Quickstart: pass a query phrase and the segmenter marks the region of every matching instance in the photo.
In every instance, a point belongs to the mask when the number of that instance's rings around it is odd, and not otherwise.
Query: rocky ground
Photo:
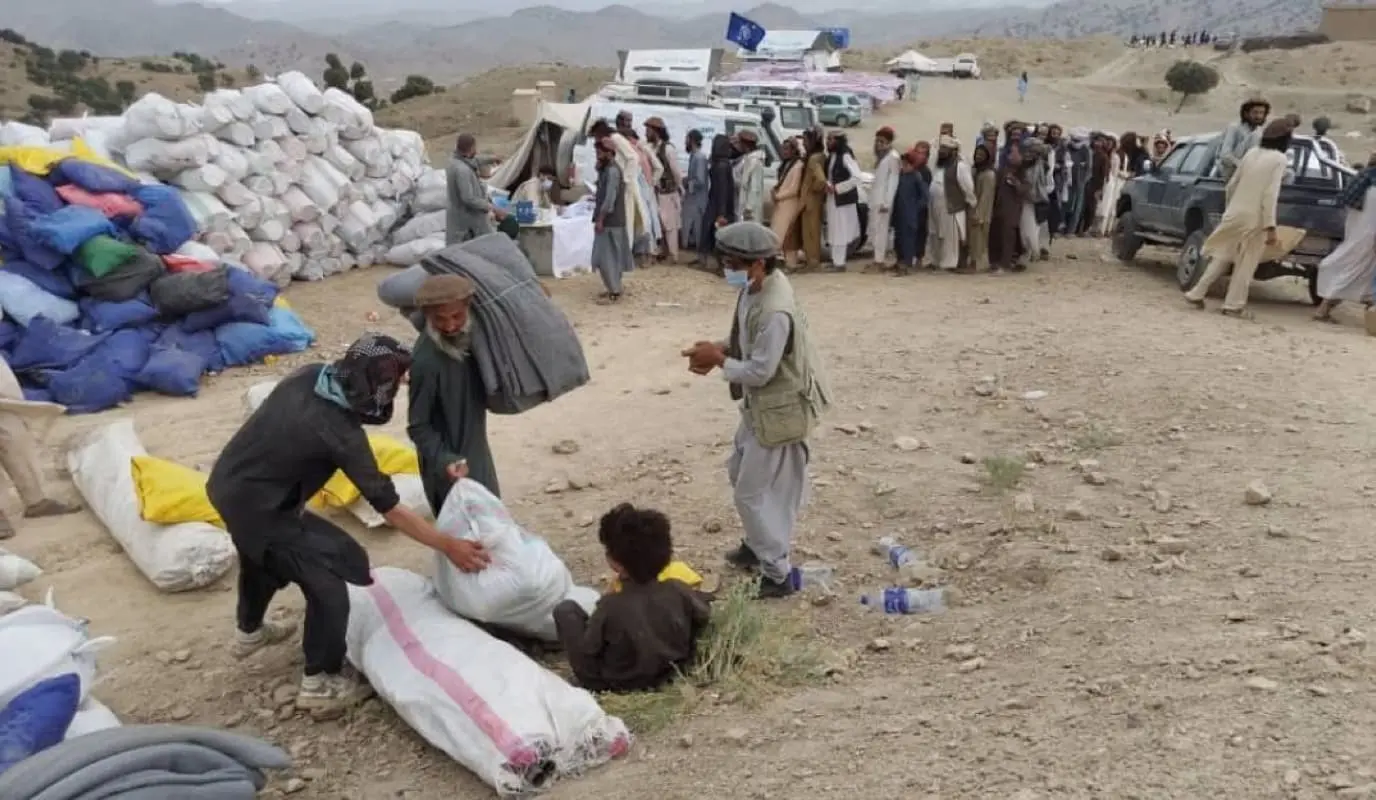
[[[1364,447],[1376,426],[1361,388],[1373,379],[1362,366],[1369,341],[1357,327],[1311,324],[1295,287],[1263,285],[1255,324],[1185,309],[1161,264],[1133,269],[1104,260],[1098,241],[1067,243],[1058,259],[1017,277],[810,275],[798,279],[840,401],[815,442],[816,495],[798,534],[798,552],[838,568],[834,599],[820,606],[805,598],[779,604],[776,613],[808,625],[833,674],[806,691],[711,701],[695,716],[641,739],[630,758],[558,787],[551,797],[641,798],[651,780],[663,798],[734,797],[1329,797],[1376,793],[1376,752],[1364,732],[1376,719],[1363,632],[1373,624],[1365,593],[1372,553],[1364,524],[1376,484]],[[734,416],[721,383],[689,376],[676,352],[684,343],[726,329],[732,295],[714,277],[659,267],[634,276],[626,304],[595,308],[590,277],[556,284],[555,296],[576,322],[595,374],[591,385],[542,410],[493,422],[498,463],[516,516],[552,541],[582,581],[596,581],[603,569],[590,520],[623,499],[670,512],[682,556],[710,573],[739,534],[721,469]],[[271,792],[353,799],[483,797],[487,791],[376,703],[344,721],[311,723],[289,703],[299,653],[286,647],[238,665],[227,653],[233,602],[231,583],[192,595],[158,595],[89,516],[26,525],[13,546],[45,567],[61,607],[91,618],[95,632],[119,636],[97,693],[127,721],[180,720],[249,730],[288,747],[299,763]],[[228,372],[194,401],[141,399],[130,408],[151,453],[206,465],[239,421],[241,390],[263,376]],[[892,618],[862,611],[855,598],[891,579],[869,545],[883,533],[917,546],[957,594],[957,605],[941,616]],[[294,287],[289,296],[322,336],[315,358],[327,358],[367,326],[377,271]],[[357,532],[379,563],[427,570],[430,556],[393,534]],[[578,452],[556,455],[553,445],[571,438]],[[73,430],[102,420],[80,416],[63,424]],[[283,606],[296,613],[300,596],[287,591]],[[551,492],[570,478],[587,489]],[[380,326],[404,333],[387,314]],[[282,372],[300,358],[261,371]]]
[[[695,715],[640,738],[630,757],[555,788],[551,798],[706,798],[1289,798],[1376,797],[1376,711],[1364,632],[1372,629],[1370,517],[1376,470],[1365,458],[1376,424],[1362,389],[1376,381],[1365,359],[1372,345],[1352,315],[1336,327],[1311,322],[1302,287],[1279,282],[1254,286],[1255,323],[1190,310],[1180,301],[1166,253],[1146,249],[1137,268],[1110,261],[1097,240],[1058,243],[1055,259],[1019,276],[804,275],[796,281],[830,371],[837,404],[814,443],[815,496],[798,532],[797,553],[837,568],[833,597],[779,602],[771,612],[806,629],[830,669],[809,688],[707,698]],[[621,500],[658,506],[671,515],[681,557],[719,578],[721,553],[740,536],[722,469],[736,416],[719,379],[690,376],[678,352],[688,342],[726,333],[733,295],[716,277],[665,266],[632,275],[623,305],[595,307],[596,280],[585,275],[553,285],[554,297],[575,322],[594,374],[591,384],[543,409],[491,422],[504,493],[521,522],[548,538],[581,581],[595,584],[605,569],[591,524]],[[154,591],[90,515],[26,523],[10,546],[48,570],[29,596],[54,588],[59,606],[119,640],[103,659],[98,695],[128,722],[182,721],[235,727],[283,744],[297,759],[295,771],[275,779],[269,796],[363,800],[489,797],[491,792],[375,702],[342,721],[311,723],[290,704],[300,653],[286,646],[239,664],[231,659],[232,579],[204,592],[165,596]],[[381,268],[291,287],[288,297],[321,337],[314,352],[211,379],[195,401],[142,396],[128,408],[150,453],[205,468],[241,420],[243,390],[305,361],[330,359],[363,329],[410,332],[374,299]],[[1162,110],[1101,100],[1086,83],[1039,84],[1021,110],[1010,83],[926,81],[920,101],[876,119],[899,127],[901,140],[931,138],[944,117],[966,135],[983,119],[1018,115],[1147,131],[1168,123]],[[886,533],[918,548],[958,602],[941,616],[889,618],[861,609],[857,597],[893,579],[870,545]],[[378,563],[428,571],[432,557],[405,539],[349,524]],[[50,437],[55,464],[66,436],[110,418],[69,417]],[[1197,127],[1227,123],[1223,113],[1180,118]],[[282,593],[284,613],[300,614],[299,594]],[[402,414],[388,428],[404,437]]]

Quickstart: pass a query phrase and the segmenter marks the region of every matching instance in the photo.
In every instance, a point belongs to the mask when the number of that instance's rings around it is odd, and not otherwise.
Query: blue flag
[[[764,39],[767,32],[762,26],[740,15],[733,12],[730,16],[725,36],[726,40],[736,44],[748,51],[754,52]]]

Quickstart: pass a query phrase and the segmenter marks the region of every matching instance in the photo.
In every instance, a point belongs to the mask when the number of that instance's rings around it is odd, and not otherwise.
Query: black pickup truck
[[[1178,248],[1176,276],[1181,289],[1191,289],[1201,277],[1207,262],[1201,253],[1203,243],[1219,221],[1226,206],[1226,182],[1217,171],[1217,157],[1222,135],[1213,134],[1183,138],[1151,172],[1127,182],[1117,203],[1117,229],[1112,244],[1115,257],[1130,264],[1144,243]],[[1265,262],[1257,269],[1256,280],[1266,280],[1285,275],[1307,278],[1311,300],[1317,304],[1317,264],[1343,240],[1346,213],[1339,200],[1343,187],[1355,176],[1353,171],[1329,159],[1310,137],[1296,136],[1289,151],[1291,164],[1277,202],[1277,223],[1307,230],[1306,238],[1283,262]]]

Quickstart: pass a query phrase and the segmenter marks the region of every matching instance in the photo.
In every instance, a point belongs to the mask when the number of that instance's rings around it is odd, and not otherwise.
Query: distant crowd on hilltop
[[[1189,47],[1207,45],[1217,41],[1217,37],[1206,30],[1181,34],[1177,30],[1173,30],[1168,33],[1164,31],[1158,34],[1139,35],[1135,33],[1128,41],[1129,47],[1140,48],[1185,46]]]

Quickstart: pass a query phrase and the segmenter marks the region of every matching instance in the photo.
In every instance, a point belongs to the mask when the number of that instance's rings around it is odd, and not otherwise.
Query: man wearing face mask
[[[299,585],[305,598],[304,671],[295,705],[317,715],[338,713],[367,699],[372,690],[344,665],[349,604],[347,584],[371,585],[368,553],[344,531],[322,517],[306,511],[306,504],[338,470],[343,472],[392,527],[441,554],[463,571],[483,570],[490,558],[479,544],[445,537],[427,520],[401,505],[392,481],[380,472],[362,426],[386,424],[392,416],[394,399],[412,362],[409,351],[392,337],[368,333],[351,345],[342,358],[330,364],[308,364],[281,381],[225,446],[208,479],[207,491],[239,554],[237,637],[232,652],[241,659],[290,637],[295,627],[264,620],[274,594],[291,582]]]
[[[516,203],[525,201],[530,202],[538,208],[550,209],[558,205],[558,188],[554,167],[546,165],[541,165],[538,170],[536,175],[520,184],[510,198],[514,207]]]
[[[804,314],[785,273],[778,269],[780,242],[771,230],[755,222],[738,222],[719,229],[716,240],[728,284],[740,291],[729,339],[724,342],[699,342],[683,351],[692,373],[705,375],[718,368],[742,411],[727,466],[735,503],[745,531],[745,540],[725,557],[735,567],[760,572],[759,597],[776,598],[792,595],[790,555],[794,525],[808,497],[809,436],[831,401]]]

